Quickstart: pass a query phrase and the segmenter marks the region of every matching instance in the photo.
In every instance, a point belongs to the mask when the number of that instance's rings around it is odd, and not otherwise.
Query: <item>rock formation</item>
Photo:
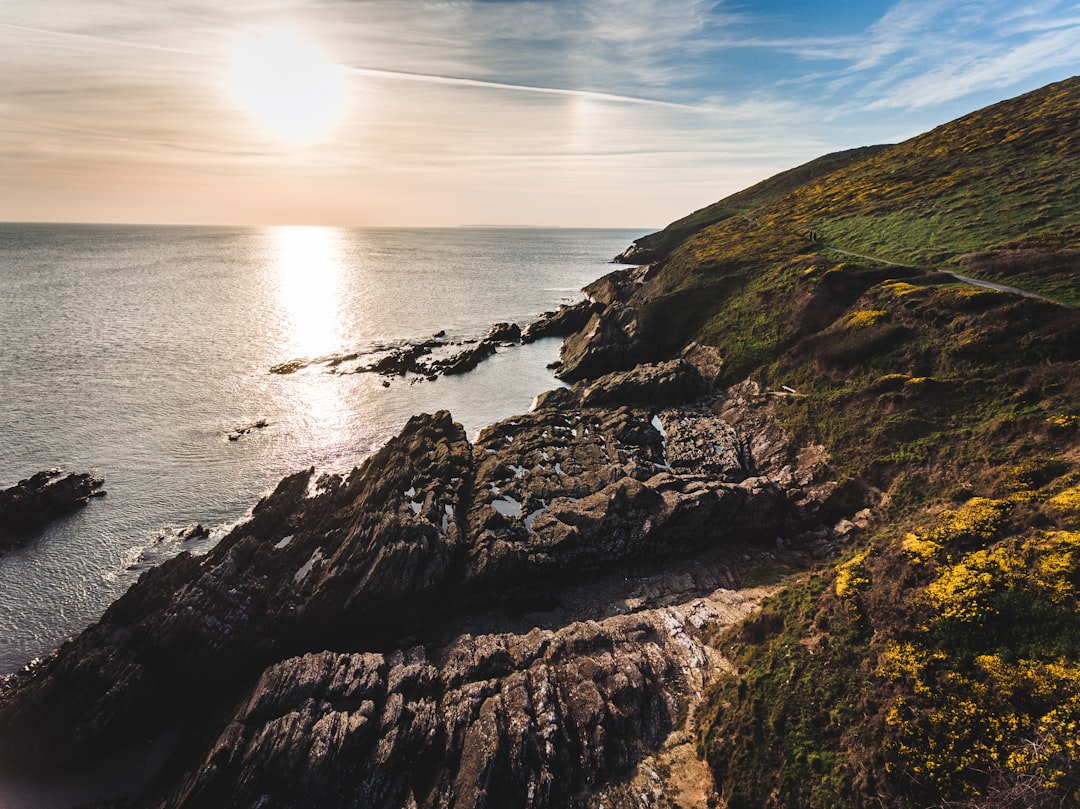
[[[54,469],[40,472],[14,486],[0,492],[0,549],[15,544],[21,536],[39,528],[48,522],[68,514],[86,505],[90,498],[102,496],[106,493],[101,488],[105,480],[85,473],[73,473],[63,476],[60,470]]]
[[[149,571],[92,626],[48,659],[6,680],[0,689],[0,763],[35,772],[92,762],[100,752],[175,726],[181,736],[168,765],[140,804],[189,809],[222,805],[456,807],[637,805],[657,789],[637,782],[644,766],[701,765],[688,749],[687,708],[719,664],[700,636],[710,620],[722,624],[744,615],[754,601],[725,588],[738,586],[740,567],[815,527],[832,491],[811,465],[788,466],[788,441],[768,418],[768,398],[747,389],[713,390],[721,360],[709,349],[694,345],[673,359],[648,363],[632,302],[651,269],[637,268],[614,272],[589,287],[590,300],[545,317],[523,335],[514,324],[499,324],[474,346],[446,359],[426,359],[427,344],[393,351],[373,370],[454,373],[469,369],[499,345],[579,328],[564,343],[564,377],[576,383],[540,396],[531,412],[485,428],[472,444],[447,412],[416,416],[376,454],[346,476],[313,478],[313,469],[289,476],[204,557],[185,553]]]
[[[91,761],[100,751],[180,722],[185,732],[158,800],[170,807],[216,806],[227,793],[255,805],[301,806],[315,795],[323,806],[583,806],[629,772],[674,729],[692,658],[704,654],[678,618],[646,611],[647,600],[627,600],[624,571],[662,571],[690,555],[720,549],[734,557],[800,533],[827,492],[805,493],[811,474],[800,477],[781,464],[781,453],[752,455],[758,438],[743,434],[716,413],[726,399],[701,399],[706,384],[693,364],[677,360],[551,392],[528,414],[490,426],[471,444],[447,412],[417,416],[376,454],[344,478],[301,472],[287,478],[203,558],[185,553],[149,571],[92,626],[45,661],[7,680],[0,701],[0,760],[35,771]],[[579,595],[589,579],[610,582],[606,605]],[[701,593],[685,581],[678,594],[684,600]]]

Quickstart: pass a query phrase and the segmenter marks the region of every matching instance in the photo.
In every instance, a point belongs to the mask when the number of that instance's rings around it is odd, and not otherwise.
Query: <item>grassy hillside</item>
[[[700,746],[730,807],[938,806],[1023,807],[1080,805],[1080,314],[1080,162],[1080,79],[1075,78],[977,112],[901,144],[823,158],[697,212],[645,244],[663,256],[647,285],[640,321],[646,334],[672,348],[694,338],[722,349],[728,382],[751,377],[766,390],[794,389],[798,395],[769,397],[766,405],[789,430],[795,447],[823,443],[838,483],[837,516],[866,502],[877,516],[873,527],[840,551],[841,562],[799,576],[754,619],[716,642],[737,664],[737,673],[713,687],[698,719]],[[938,271],[949,270],[1042,293],[1057,303],[973,286]],[[844,255],[829,247],[875,256],[897,265]]]

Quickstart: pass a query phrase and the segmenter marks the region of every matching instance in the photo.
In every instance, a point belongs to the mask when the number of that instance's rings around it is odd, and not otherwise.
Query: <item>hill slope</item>
[[[627,255],[653,259],[616,322],[631,348],[621,356],[657,358],[693,340],[716,347],[726,359],[722,379],[732,384],[747,377],[775,394],[763,406],[791,432],[791,446],[824,445],[849,504],[866,503],[875,509],[877,525],[842,553],[843,563],[799,576],[757,616],[717,641],[739,670],[715,685],[698,717],[700,753],[708,759],[727,806],[1027,806],[1060,806],[1080,803],[1080,423],[1080,254],[1080,79],[1074,78],[977,112],[898,145],[832,156],[728,198],[640,241]],[[1045,294],[1057,303],[961,283],[940,268]],[[886,260],[881,262],[835,252],[831,247]]]
[[[446,411],[412,418],[400,434],[342,478],[306,470],[288,476],[204,556],[185,552],[148,571],[96,623],[44,660],[0,680],[0,771],[56,775],[115,757],[145,777],[130,745],[161,738],[168,753],[146,788],[124,805],[200,809],[227,805],[299,807],[676,807],[1054,807],[1080,804],[1080,310],[1068,304],[1077,297],[1080,80],[1074,79],[984,110],[902,144],[826,156],[701,210],[636,246],[650,264],[615,271],[589,287],[592,300],[557,312],[540,327],[566,333],[560,374],[575,385],[546,393],[528,413],[491,426],[471,440]],[[950,274],[957,269],[1041,291],[1052,300],[972,285]]]

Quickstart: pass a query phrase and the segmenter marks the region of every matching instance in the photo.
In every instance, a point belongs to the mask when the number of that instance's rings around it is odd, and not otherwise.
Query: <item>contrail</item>
[[[100,42],[133,48],[195,56],[205,56],[205,54],[190,50],[135,42],[105,37],[98,35],[53,30],[2,22],[0,22],[0,27],[14,30],[51,36],[86,41]]]
[[[603,101],[654,106],[699,112],[703,111],[703,107],[686,104],[634,96],[577,89],[508,83],[486,80],[447,76],[433,74],[366,68],[345,67],[345,72],[354,75],[433,84],[493,89],[583,98]]]
[[[342,66],[343,72],[349,75],[452,86],[457,86],[572,97],[624,104],[633,104],[697,112],[712,111],[702,106],[620,94],[577,89],[520,84],[413,72],[357,67]],[[209,55],[194,51],[116,39],[93,34],[74,33],[0,22],[1,28],[79,40],[103,42],[126,47],[204,57]]]

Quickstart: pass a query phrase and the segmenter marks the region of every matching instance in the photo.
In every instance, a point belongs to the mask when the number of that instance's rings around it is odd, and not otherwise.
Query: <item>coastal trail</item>
[[[1077,308],[1070,304],[1060,301],[1032,292],[1011,286],[964,276],[954,272],[945,270],[936,270],[943,274],[965,283],[1023,297],[1042,301],[1069,308]],[[900,268],[914,268],[914,265],[909,265],[873,256],[860,254],[820,243],[820,247],[824,250]]]

